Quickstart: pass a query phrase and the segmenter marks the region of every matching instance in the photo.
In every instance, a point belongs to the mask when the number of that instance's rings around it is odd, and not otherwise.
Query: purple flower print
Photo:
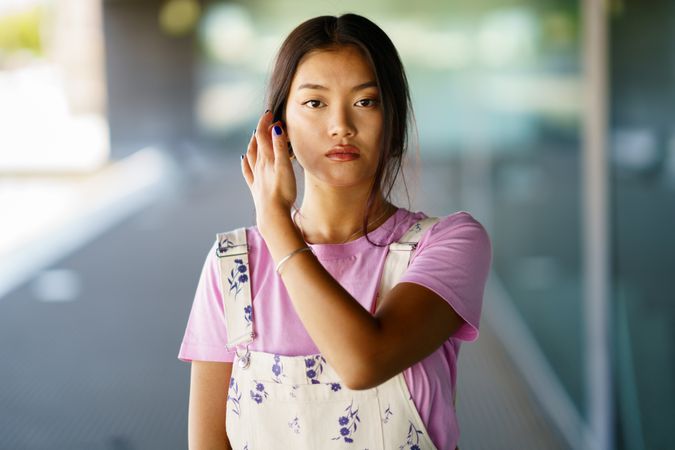
[[[240,406],[241,394],[238,389],[238,386],[234,378],[235,377],[231,377],[227,400],[228,402],[232,402],[233,407],[232,411],[238,416],[240,415]]]
[[[422,431],[417,429],[411,421],[409,421],[409,429],[406,441],[405,443],[399,446],[399,450],[419,450],[420,436],[424,434]]]
[[[389,403],[384,413],[385,416],[383,420],[383,423],[387,424],[389,420],[391,415],[393,415],[393,411],[392,413]]]
[[[256,391],[250,390],[250,395],[252,400],[254,400],[257,404],[261,404],[262,403],[264,399],[268,397],[268,393],[265,390],[264,384],[256,381],[254,379],[255,387]]]
[[[226,238],[224,238],[224,240],[219,242],[218,245],[217,251],[216,253],[218,257],[223,257],[228,251],[237,246],[232,241]],[[240,261],[241,263],[241,260],[235,260],[235,262]]]
[[[251,305],[247,305],[244,309],[244,317],[247,323],[251,323],[251,317],[252,309]]]
[[[283,372],[283,364],[281,363],[279,355],[275,354],[274,357],[274,363],[271,368],[273,376],[273,381],[277,382],[278,383],[282,383],[281,378],[286,376]]]
[[[323,366],[326,361],[322,355],[318,354],[316,355],[312,355],[305,358],[305,366],[309,369],[305,372],[307,377],[311,382],[313,384],[319,384],[320,382],[317,378],[323,371]]]
[[[339,391],[341,389],[341,385],[338,383],[329,383],[331,387],[331,390],[335,392]]]
[[[353,435],[357,430],[357,423],[361,421],[358,415],[358,409],[353,410],[353,399],[350,404],[345,410],[347,414],[338,418],[339,430],[339,436],[331,438],[334,440],[338,440],[342,439],[347,443],[353,443]]]
[[[299,420],[297,416],[296,416],[292,421],[288,422],[289,427],[294,433],[298,434],[300,433],[300,429]]]
[[[230,291],[235,290],[235,299],[241,291],[242,287],[241,285],[248,282],[248,276],[245,274],[248,270],[242,259],[234,259],[235,267],[232,269],[228,278],[228,281],[230,285]]]

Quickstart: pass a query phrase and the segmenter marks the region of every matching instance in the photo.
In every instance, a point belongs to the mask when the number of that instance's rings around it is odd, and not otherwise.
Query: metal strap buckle
[[[246,254],[248,249],[246,244],[236,244],[227,238],[223,239],[225,240],[219,242],[216,251],[217,257],[234,256]],[[244,249],[240,248],[244,247]]]
[[[235,353],[237,357],[238,364],[240,368],[245,369],[249,367],[250,363],[250,352],[247,343],[246,348],[246,353],[242,355],[239,354],[238,348],[235,349]]]

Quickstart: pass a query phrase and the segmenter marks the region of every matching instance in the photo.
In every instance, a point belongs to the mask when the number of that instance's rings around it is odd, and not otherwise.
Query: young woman
[[[188,431],[190,448],[281,449],[455,449],[460,435],[454,405],[457,359],[461,340],[476,340],[485,283],[491,261],[491,244],[485,229],[470,214],[461,211],[438,219],[397,207],[388,200],[406,151],[410,101],[405,73],[393,43],[379,27],[362,16],[349,14],[311,18],[292,31],[280,48],[269,85],[266,112],[261,115],[241,162],[242,174],[253,196],[257,225],[219,234],[206,258],[179,355],[182,361],[192,361]],[[304,173],[304,193],[300,209],[296,207],[295,162]]]

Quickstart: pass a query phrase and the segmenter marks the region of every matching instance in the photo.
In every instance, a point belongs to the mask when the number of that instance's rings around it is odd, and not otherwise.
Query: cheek
[[[289,112],[287,118],[286,129],[288,134],[288,138],[294,147],[296,146],[307,145],[308,143],[317,142],[317,135],[319,132],[316,124],[301,114]]]
[[[307,129],[312,129],[307,126],[307,119],[294,108],[291,107],[286,109],[285,116],[286,117],[285,122],[287,132],[289,140],[293,143],[297,141],[299,143],[302,141]]]
[[[372,129],[376,131],[373,133],[378,136],[382,133],[384,121],[383,120],[382,114],[380,114],[374,118],[372,126]]]

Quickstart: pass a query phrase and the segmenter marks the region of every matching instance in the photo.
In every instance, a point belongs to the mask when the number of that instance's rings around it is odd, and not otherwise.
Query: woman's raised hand
[[[272,122],[273,114],[267,110],[259,119],[258,125],[249,142],[246,154],[242,158],[242,172],[254,200],[258,228],[262,231],[263,225],[281,216],[290,216],[290,210],[296,198],[297,193],[295,176],[290,158],[288,154],[288,143],[286,132],[283,128],[281,121]]]

